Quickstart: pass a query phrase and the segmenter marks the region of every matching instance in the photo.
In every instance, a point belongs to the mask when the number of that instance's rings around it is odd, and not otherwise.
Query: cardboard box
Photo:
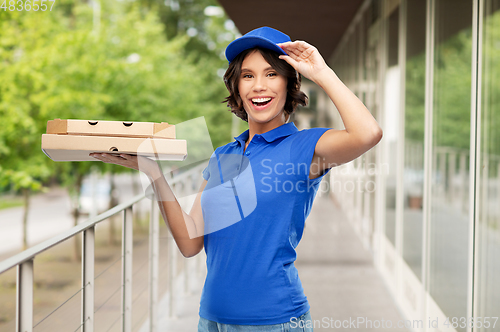
[[[101,136],[128,137],[160,138],[175,139],[175,126],[164,122],[160,123],[146,122],[134,122],[87,120],[67,120],[55,119],[47,122],[47,134],[72,135]]]
[[[175,126],[164,123],[138,122],[104,121],[80,120],[66,120],[56,119],[47,122],[47,134],[42,134],[42,151],[50,158],[55,161],[97,161],[88,155],[92,153],[107,153],[139,155],[158,160],[184,160],[187,155],[187,141],[175,139]]]
[[[51,134],[42,134],[42,150],[48,157],[55,161],[96,161],[96,159],[88,155],[93,152],[102,153],[120,153],[144,156],[159,160],[184,160],[187,155],[187,144],[185,140],[160,139],[150,138],[139,138],[117,137],[95,136],[63,135]]]

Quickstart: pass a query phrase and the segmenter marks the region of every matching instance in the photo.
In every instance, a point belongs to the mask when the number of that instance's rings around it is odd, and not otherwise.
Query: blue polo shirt
[[[310,308],[295,266],[296,248],[303,234],[305,220],[309,213],[321,180],[326,172],[313,180],[309,180],[309,170],[317,141],[329,128],[315,128],[299,131],[293,123],[288,123],[260,135],[255,135],[244,152],[244,147],[249,135],[248,129],[232,142],[216,149],[203,174],[207,184],[201,198],[205,227],[204,246],[207,257],[207,275],[202,294],[199,313],[201,317],[221,323],[244,325],[260,325],[284,323],[307,312]]]

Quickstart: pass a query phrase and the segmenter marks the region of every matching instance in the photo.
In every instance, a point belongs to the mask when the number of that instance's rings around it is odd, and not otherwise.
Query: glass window
[[[468,262],[469,214],[469,187],[470,114],[472,39],[472,0],[437,0],[435,4],[434,86],[432,142],[432,169],[430,205],[431,209],[430,224],[430,232],[429,293],[447,317],[467,317]],[[466,331],[458,327],[458,331]]]
[[[405,136],[404,140],[405,148],[403,182],[404,208],[403,221],[403,258],[419,280],[421,281],[422,249],[423,215],[422,210],[424,167],[424,148],[425,106],[425,76],[426,72],[425,53],[426,18],[426,3],[419,0],[407,0],[407,9],[406,60],[405,85]]]
[[[500,0],[487,0],[485,4],[484,22],[482,84],[479,157],[480,163],[477,198],[478,221],[476,230],[477,236],[476,247],[479,257],[477,261],[479,273],[476,277],[478,281],[477,298],[477,316],[488,317],[497,317],[500,306],[500,250],[500,136],[498,128],[500,124],[500,72]],[[495,330],[499,328],[500,322],[496,322]],[[478,331],[493,330],[484,327]]]
[[[400,72],[398,64],[398,50],[399,14],[399,10],[397,7],[389,17],[387,36],[388,40],[387,55],[387,68],[385,76],[385,91],[384,104],[385,108],[384,117],[384,124],[383,128],[386,153],[385,161],[388,167],[382,167],[389,170],[386,175],[386,203],[385,232],[386,236],[391,243],[395,246],[396,209],[397,149],[399,119],[400,83]]]

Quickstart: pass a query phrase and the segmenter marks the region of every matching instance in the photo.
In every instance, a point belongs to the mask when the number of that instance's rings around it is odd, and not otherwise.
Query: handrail
[[[131,199],[108,210],[78,225],[5,260],[0,263],[0,275],[12,268],[17,266],[17,275],[16,332],[29,332],[33,331],[33,311],[34,259],[37,255],[81,233],[82,237],[82,280],[81,289],[82,293],[81,320],[80,328],[85,332],[94,332],[94,289],[95,277],[94,273],[95,259],[94,253],[95,247],[95,225],[123,211],[122,238],[122,279],[121,283],[122,297],[121,321],[122,331],[128,332],[132,330],[132,281],[133,277],[132,270],[133,237],[132,224],[132,206],[150,195],[146,192],[135,196]],[[158,303],[159,241],[159,210],[153,198],[151,206],[149,229],[149,316],[147,321],[151,332],[157,331]],[[200,164],[176,176],[167,176],[173,190],[181,184],[180,195],[188,194],[186,182],[195,183],[201,176],[201,171],[204,165]],[[173,280],[175,276],[176,264],[172,262],[170,268],[170,277],[169,316],[173,316]],[[170,241],[172,248],[169,261],[176,259],[175,240]],[[185,285],[185,292],[189,291],[187,273],[185,268],[180,273],[184,275]]]

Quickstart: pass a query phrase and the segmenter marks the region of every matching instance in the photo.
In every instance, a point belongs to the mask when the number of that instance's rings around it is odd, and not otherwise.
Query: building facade
[[[355,161],[330,170],[329,182],[322,183],[321,191],[328,190],[341,205],[366,247],[372,251],[375,263],[399,307],[407,319],[421,322],[418,331],[500,331],[500,194],[500,135],[496,129],[500,120],[500,0],[356,0],[348,1],[312,0],[305,5],[303,1],[293,0],[286,1],[287,11],[283,11],[283,2],[258,0],[250,2],[219,0],[242,34],[258,26],[268,25],[289,33],[292,39],[303,39],[317,46],[337,74],[370,109],[384,130],[384,137],[376,147]],[[310,97],[309,107],[298,112],[295,119],[300,127],[316,126],[342,128],[342,122],[335,107],[321,89],[305,81],[303,87]]]
[[[363,2],[328,63],[375,115],[384,130],[384,138],[376,148],[355,161],[332,170],[329,187],[334,197],[341,203],[366,247],[373,251],[375,262],[393,296],[407,319],[422,321],[421,331],[500,331],[500,179],[500,134],[496,128],[500,120],[500,0],[387,0]],[[316,104],[326,116],[328,125],[341,128],[341,122],[333,104],[327,102],[325,94],[318,90]]]

